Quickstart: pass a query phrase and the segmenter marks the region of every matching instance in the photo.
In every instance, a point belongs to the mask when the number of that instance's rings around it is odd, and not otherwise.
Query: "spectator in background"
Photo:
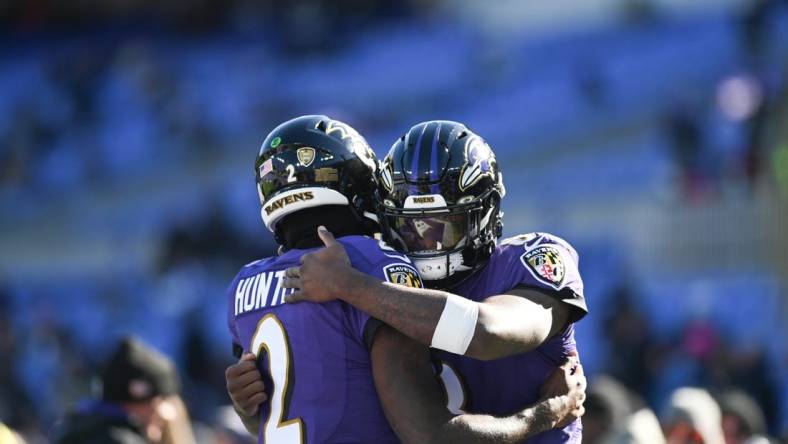
[[[779,7],[777,0],[752,0],[746,9],[739,19],[740,38],[742,45],[748,50],[744,53],[757,60],[762,57],[765,47],[766,39],[765,30],[768,18],[774,11],[775,7]]]
[[[695,200],[706,194],[708,186],[707,179],[701,166],[702,162],[702,140],[700,126],[692,110],[684,104],[677,104],[673,109],[669,110],[665,118],[665,128],[671,143],[672,155],[679,171],[682,195],[689,200]]]
[[[239,417],[232,405],[227,405],[216,410],[213,422],[216,444],[253,444],[257,442],[257,437],[250,434]]]
[[[594,379],[589,385],[586,403],[586,413],[583,418],[583,441],[587,444],[605,443],[618,431],[622,429],[626,418],[633,412],[630,391],[618,381],[608,376],[603,375]]]
[[[707,444],[724,443],[723,433],[721,425],[722,417],[720,407],[711,395],[705,390],[697,388],[683,387],[674,391],[670,399],[668,407],[663,418],[663,426],[668,444],[684,444],[688,443]]]
[[[659,422],[653,411],[646,407],[641,399],[616,380],[606,375],[602,375],[594,379],[589,386],[586,402],[586,413],[583,418],[584,434],[584,444],[664,444],[665,442]]]
[[[760,407],[760,411],[767,423],[773,426],[778,423],[779,402],[778,398],[779,386],[773,377],[773,366],[769,361],[766,350],[761,346],[754,344],[748,347],[739,347],[735,349],[726,346],[721,357],[709,363],[712,367],[710,371],[713,376],[711,386],[721,390],[732,387],[742,390],[752,397]]]
[[[722,426],[726,444],[746,444],[758,442],[768,442],[764,436],[766,432],[766,421],[762,410],[751,396],[740,390],[730,390],[717,397],[722,411]]]
[[[640,394],[647,393],[652,385],[652,373],[650,367],[651,354],[654,346],[648,320],[636,304],[636,295],[628,284],[622,284],[612,295],[613,302],[612,306],[614,311],[608,315],[606,337],[609,341],[611,352],[607,359],[607,367],[610,375],[630,389]]]
[[[12,320],[13,307],[4,288],[0,288],[0,363],[4,363],[0,367],[0,420],[5,421],[10,427],[14,427],[22,433],[30,432],[36,436],[37,423],[36,412],[27,393],[22,389],[23,385],[18,376],[15,366],[6,364],[14,362],[15,358],[19,353],[19,338],[15,335]],[[0,443],[5,444],[1,438]]]
[[[665,444],[665,439],[658,419],[652,410],[644,407],[630,415],[627,419],[623,429],[610,441],[610,444]]]
[[[132,444],[159,443],[188,444],[194,442],[185,408],[178,395],[180,383],[175,367],[169,359],[134,338],[127,338],[122,341],[105,366],[101,376],[102,394],[100,399],[92,399],[79,404],[67,417],[57,444]]]

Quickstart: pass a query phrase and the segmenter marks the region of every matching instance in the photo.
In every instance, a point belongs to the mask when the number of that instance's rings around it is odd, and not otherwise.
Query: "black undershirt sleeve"
[[[514,288],[526,289],[532,291],[537,291],[541,293],[566,304],[571,308],[567,322],[567,326],[580,320],[587,315],[588,311],[584,297],[578,294],[569,288],[564,288],[560,290],[547,290],[540,287],[525,285],[519,285]]]

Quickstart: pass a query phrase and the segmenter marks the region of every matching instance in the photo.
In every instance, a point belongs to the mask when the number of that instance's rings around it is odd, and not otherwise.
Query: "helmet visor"
[[[433,253],[451,251],[465,246],[469,235],[470,221],[469,213],[440,213],[436,214],[412,216],[399,214],[387,216],[388,222],[392,237],[397,241],[406,253]]]

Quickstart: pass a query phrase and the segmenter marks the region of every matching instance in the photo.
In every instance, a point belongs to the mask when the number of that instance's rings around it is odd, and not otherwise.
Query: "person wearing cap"
[[[662,417],[663,426],[667,443],[720,444],[725,443],[722,427],[722,419],[721,410],[716,400],[704,389],[692,387],[682,387],[675,390],[670,397],[669,403]]]
[[[105,365],[101,374],[101,396],[80,402],[65,418],[60,435],[56,442],[60,444],[141,444],[174,442],[187,444],[194,441],[185,408],[179,398],[180,382],[174,365],[170,359],[135,338],[124,338]]]
[[[766,418],[762,409],[751,395],[739,389],[732,388],[725,391],[717,397],[722,412],[722,426],[726,444],[740,444],[769,443],[767,436]]]

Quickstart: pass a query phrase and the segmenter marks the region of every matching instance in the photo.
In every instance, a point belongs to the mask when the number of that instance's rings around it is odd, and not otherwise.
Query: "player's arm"
[[[562,330],[567,324],[575,308],[540,290],[528,288],[516,288],[505,294],[490,297],[482,302],[474,302],[445,291],[406,287],[381,281],[352,268],[343,248],[328,231],[319,230],[319,234],[327,247],[303,257],[301,267],[287,269],[284,286],[300,289],[286,298],[290,302],[305,300],[319,302],[336,299],[341,299],[423,344],[479,359],[490,360],[532,350]]]
[[[579,366],[573,368],[578,371],[570,375],[568,368],[560,368],[561,373],[566,371],[568,389],[556,396],[539,402],[507,417],[495,417],[490,415],[474,414],[455,415],[447,410],[443,393],[438,380],[432,369],[428,349],[387,326],[381,326],[376,334],[371,351],[373,374],[377,390],[387,418],[400,439],[406,443],[518,443],[534,435],[572,421],[583,414],[585,379]]]
[[[406,287],[383,282],[366,275],[358,275],[351,278],[346,294],[340,295],[342,299],[386,323],[423,344],[483,360],[492,360],[533,350],[566,327],[572,308],[553,297],[535,289],[514,289],[507,293],[490,297],[481,302],[475,302],[444,291]]]
[[[238,362],[229,366],[225,372],[227,390],[237,414],[250,434],[257,436],[261,422],[259,407],[267,398],[261,375],[256,365],[255,356],[250,353],[242,355]]]

